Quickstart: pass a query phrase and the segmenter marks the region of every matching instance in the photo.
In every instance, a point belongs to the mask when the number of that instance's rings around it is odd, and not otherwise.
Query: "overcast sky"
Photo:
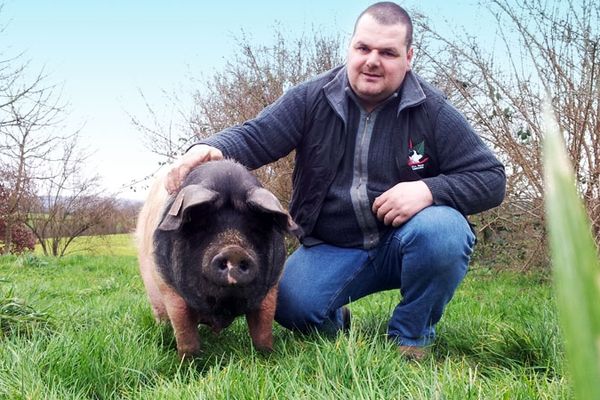
[[[250,1],[208,2],[189,0],[154,1],[124,0],[85,1],[81,0],[0,0],[4,5],[0,13],[0,55],[24,53],[24,59],[31,61],[31,72],[35,73],[44,68],[49,83],[55,83],[62,87],[62,98],[68,105],[67,124],[74,129],[82,127],[81,134],[84,144],[96,151],[90,162],[90,169],[99,172],[109,192],[119,192],[122,197],[143,198],[144,189],[133,192],[127,188],[130,182],[143,177],[156,170],[158,160],[143,147],[140,133],[131,125],[128,113],[143,119],[146,114],[139,91],[143,91],[149,102],[157,105],[166,104],[161,91],[177,92],[184,101],[189,101],[191,78],[198,78],[218,69],[235,48],[235,38],[243,31],[250,35],[254,43],[266,43],[272,38],[275,24],[280,23],[290,35],[310,32],[313,28],[341,32],[345,38],[349,37],[356,16],[373,1],[357,0],[307,0],[292,2],[258,0]],[[455,1],[445,5],[436,0],[399,2],[408,9],[418,9],[442,24],[445,18],[457,24],[468,24],[475,20],[475,1]]]

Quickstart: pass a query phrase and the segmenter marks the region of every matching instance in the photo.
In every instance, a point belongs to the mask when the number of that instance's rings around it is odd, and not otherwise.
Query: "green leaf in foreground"
[[[600,321],[600,265],[586,212],[576,190],[573,173],[563,144],[558,126],[552,112],[546,106],[545,121],[544,165],[546,184],[546,210],[550,239],[555,286],[557,294],[557,301],[568,361],[574,386],[575,397],[579,399],[600,399]]]

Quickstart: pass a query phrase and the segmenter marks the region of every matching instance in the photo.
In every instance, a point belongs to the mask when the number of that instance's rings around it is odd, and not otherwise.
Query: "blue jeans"
[[[399,345],[426,346],[433,341],[435,334],[434,328],[459,284],[466,274],[475,238],[466,220],[458,211],[446,206],[430,206],[421,211],[403,225],[384,237],[376,248],[369,250],[345,248],[324,244],[309,247],[301,246],[288,259],[280,282],[276,315],[277,322],[286,328],[307,332],[313,330],[329,333],[338,332],[342,326],[341,307],[370,294],[391,289],[400,289],[401,300],[393,312],[388,324],[388,337]]]

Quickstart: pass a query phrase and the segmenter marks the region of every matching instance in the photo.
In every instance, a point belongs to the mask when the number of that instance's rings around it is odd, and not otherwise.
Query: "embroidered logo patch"
[[[408,166],[410,166],[413,171],[424,169],[425,165],[429,159],[429,156],[425,152],[425,142],[423,141],[413,146],[412,140],[409,138],[408,155]]]

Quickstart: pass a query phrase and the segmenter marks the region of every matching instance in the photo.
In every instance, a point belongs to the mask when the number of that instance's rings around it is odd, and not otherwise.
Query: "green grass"
[[[138,273],[136,257],[128,255],[77,255],[58,259],[35,257],[0,257],[0,304],[12,304],[13,320],[9,322],[0,310],[0,319],[7,323],[0,334],[0,399],[393,399],[566,399],[571,397],[570,386],[564,376],[563,359],[550,283],[543,276],[511,272],[500,273],[474,268],[456,294],[438,328],[438,339],[432,349],[432,356],[420,363],[406,361],[384,337],[386,320],[399,298],[396,291],[382,293],[352,304],[353,324],[350,334],[332,338],[296,335],[275,325],[275,352],[267,356],[253,351],[243,318],[217,336],[205,327],[200,327],[204,354],[190,363],[179,364],[171,327],[154,323]]]

